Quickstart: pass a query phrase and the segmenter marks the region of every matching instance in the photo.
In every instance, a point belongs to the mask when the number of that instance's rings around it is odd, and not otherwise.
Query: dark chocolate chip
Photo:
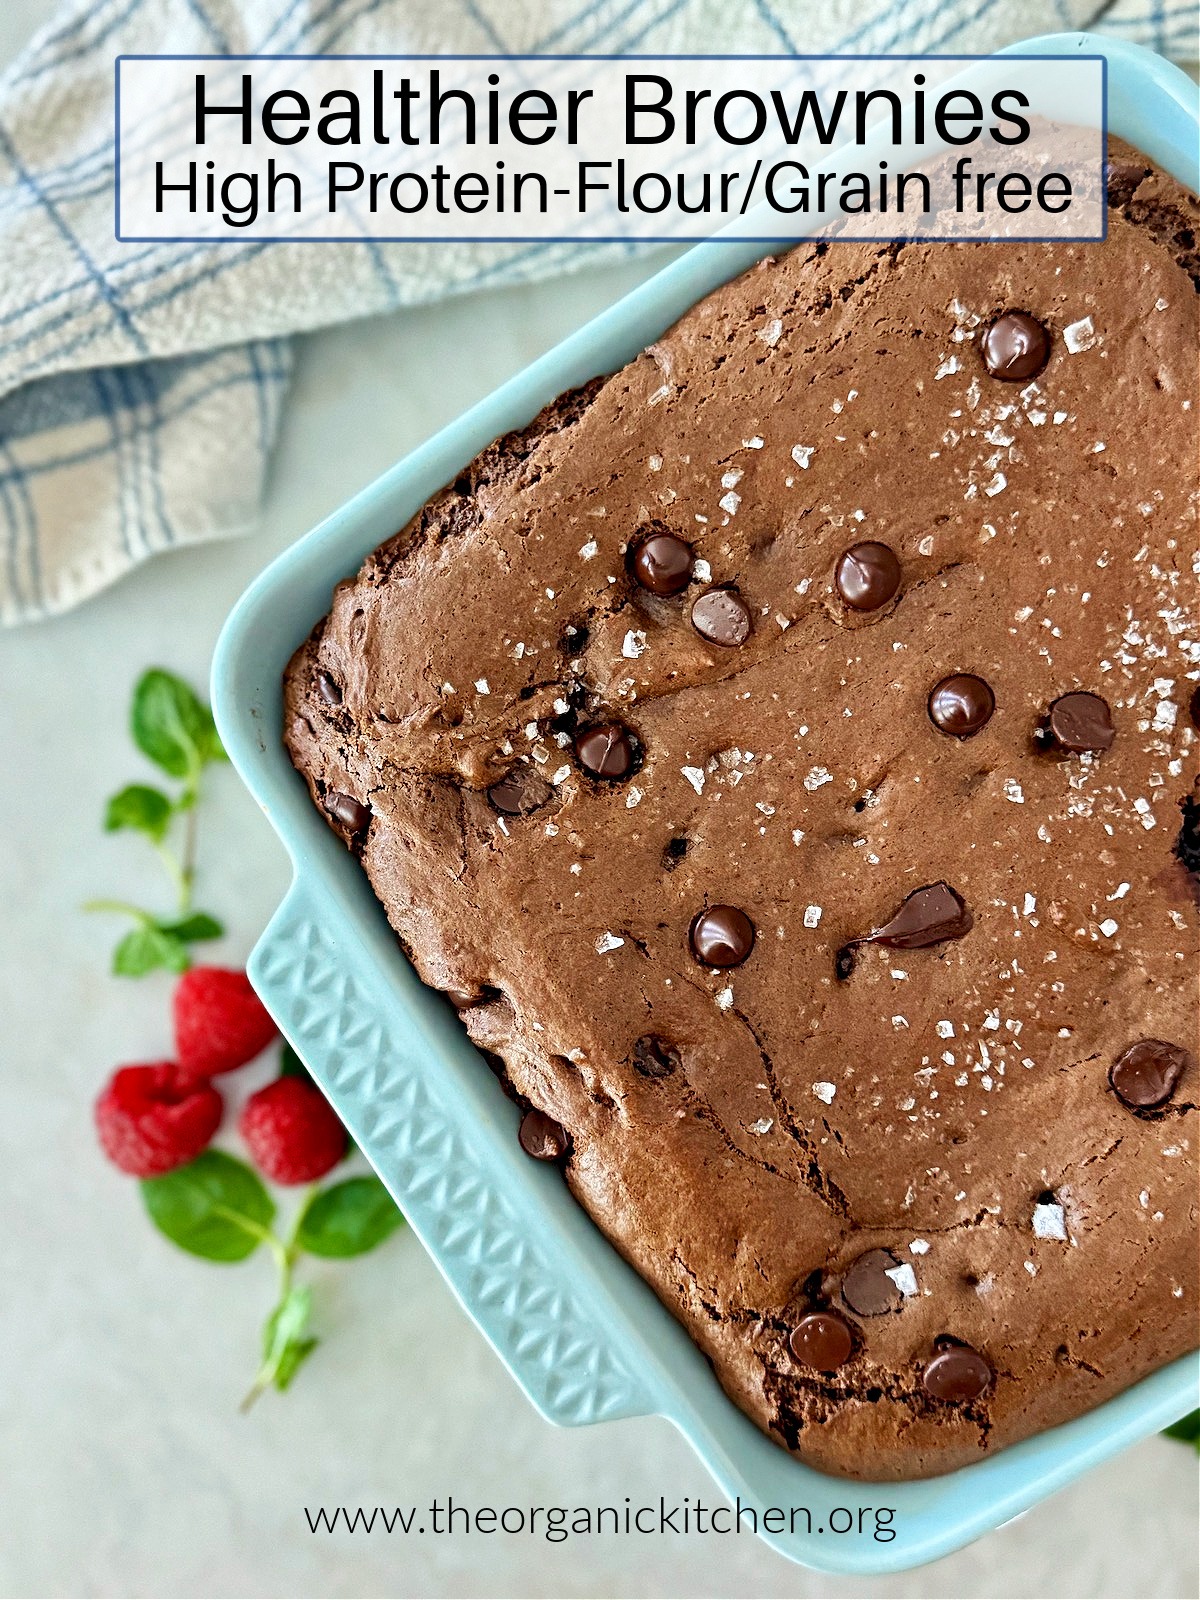
[[[923,948],[965,936],[973,925],[972,913],[955,890],[942,880],[934,884],[922,887],[909,894],[891,920],[859,942],[880,944],[886,947],[905,950]]]
[[[690,546],[681,538],[663,529],[651,533],[637,544],[632,555],[631,568],[636,581],[644,588],[657,596],[667,597],[679,594],[691,581],[693,562],[693,553]]]
[[[903,1296],[898,1286],[886,1273],[900,1267],[900,1263],[888,1250],[873,1248],[858,1258],[845,1273],[842,1280],[842,1295],[848,1305],[862,1316],[873,1316],[898,1309],[903,1302]]]
[[[645,1077],[657,1079],[671,1075],[680,1064],[680,1055],[675,1047],[656,1035],[648,1034],[635,1041],[633,1052],[633,1063],[636,1070]]]
[[[506,816],[520,816],[529,814],[545,804],[552,792],[551,787],[532,766],[519,762],[486,791],[489,803],[499,813]]]
[[[443,991],[447,999],[457,1011],[463,1011],[478,1003],[481,997],[479,994],[456,988],[452,988]]]
[[[935,686],[929,697],[928,710],[931,721],[941,732],[963,740],[979,731],[990,720],[995,708],[995,697],[990,685],[975,674],[962,673],[948,676]]]
[[[986,370],[993,377],[1005,382],[1022,382],[1032,378],[1045,366],[1050,350],[1049,334],[1041,323],[1025,312],[1009,311],[997,318],[988,329],[982,340],[981,353]]]
[[[563,1126],[540,1110],[532,1109],[524,1115],[519,1128],[519,1141],[526,1153],[537,1160],[552,1162],[560,1160],[566,1155],[569,1147],[569,1137]]]
[[[951,1402],[966,1402],[976,1399],[987,1389],[993,1378],[992,1368],[982,1355],[967,1344],[949,1343],[936,1351],[927,1364],[922,1375],[922,1384],[927,1393],[935,1399]]]
[[[336,791],[329,791],[324,798],[324,804],[326,811],[352,833],[356,834],[364,829],[370,821],[371,815],[370,808],[350,795]]]
[[[634,767],[635,753],[633,742],[627,729],[616,722],[593,727],[578,735],[574,745],[575,753],[582,767],[593,776],[614,781],[628,776]]]
[[[702,964],[720,968],[732,968],[741,964],[750,956],[755,940],[754,925],[744,911],[730,905],[715,905],[700,913],[694,919],[689,930],[689,939],[694,958]]]
[[[847,1321],[834,1311],[811,1311],[800,1318],[789,1339],[789,1346],[792,1354],[798,1362],[817,1371],[829,1373],[835,1371],[849,1359],[853,1349],[853,1334]]]
[[[319,671],[316,680],[319,693],[326,703],[333,706],[341,705],[343,698],[342,690],[334,678],[328,673],[324,671]]]
[[[706,591],[697,598],[692,607],[691,614],[692,625],[706,641],[724,648],[734,648],[744,644],[752,632],[752,619],[749,606],[736,590],[727,588],[714,588]]]
[[[1194,727],[1200,731],[1200,684],[1197,684],[1190,697],[1189,704],[1189,715]]]
[[[1101,752],[1110,748],[1115,737],[1109,704],[1101,697],[1088,691],[1075,691],[1059,697],[1050,706],[1044,726],[1050,740],[1061,749],[1070,753]]]
[[[1143,1039],[1129,1046],[1111,1065],[1108,1075],[1109,1084],[1123,1104],[1133,1110],[1153,1110],[1165,1105],[1172,1097],[1181,1077],[1190,1064],[1189,1053],[1181,1047],[1158,1039]]]
[[[864,541],[851,546],[839,557],[835,570],[835,583],[842,600],[851,608],[866,612],[877,610],[891,600],[898,590],[901,579],[901,567],[898,557],[889,546],[877,541]]]

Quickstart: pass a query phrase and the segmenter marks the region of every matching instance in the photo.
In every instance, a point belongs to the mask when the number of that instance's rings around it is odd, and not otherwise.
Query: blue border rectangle
[[[357,235],[254,235],[241,238],[228,236],[123,234],[120,230],[120,68],[125,61],[265,62],[278,61],[464,62],[559,61],[682,61],[872,61],[907,62],[1062,61],[1061,55],[1004,52],[984,55],[945,53],[915,54],[674,54],[517,54],[513,53],[337,54],[303,53],[255,54],[126,53],[114,57],[114,236],[118,243],[237,245],[276,243],[325,244],[571,244],[576,245],[757,244],[776,249],[789,248],[815,236],[827,244],[930,243],[1104,243],[1108,236],[1108,206],[1106,185],[1100,185],[1101,233],[1012,235],[974,239],[958,235],[907,234],[855,235],[850,239],[812,233],[781,236],[737,234],[724,241],[716,232],[666,235],[503,235],[479,234],[449,235],[379,234]],[[1108,150],[1108,58],[1100,53],[1079,53],[1070,60],[1097,62],[1101,69],[1101,151]]]

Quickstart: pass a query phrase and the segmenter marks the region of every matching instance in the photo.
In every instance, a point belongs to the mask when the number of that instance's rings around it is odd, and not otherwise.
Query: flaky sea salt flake
[[[893,1268],[886,1269],[885,1274],[896,1286],[902,1295],[906,1298],[916,1296],[919,1292],[915,1273],[912,1266],[908,1263],[902,1263]]]
[[[1066,1241],[1068,1237],[1065,1220],[1064,1208],[1057,1202],[1040,1202],[1034,1205],[1032,1216],[1032,1225],[1035,1238]]]
[[[1081,353],[1093,348],[1097,341],[1094,326],[1089,315],[1063,328],[1063,342],[1069,354]]]

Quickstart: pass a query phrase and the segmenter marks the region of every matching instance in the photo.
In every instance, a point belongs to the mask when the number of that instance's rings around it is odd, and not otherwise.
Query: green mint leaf
[[[188,1164],[160,1177],[140,1181],[145,1206],[155,1226],[182,1249],[213,1262],[238,1262],[250,1256],[264,1239],[275,1214],[275,1205],[260,1179],[246,1164],[220,1151],[210,1149]]]
[[[164,968],[177,974],[187,970],[190,963],[186,946],[180,938],[169,929],[155,925],[137,927],[122,938],[114,949],[112,969],[115,976],[140,977],[152,971]]]
[[[372,1175],[351,1178],[328,1187],[315,1194],[303,1212],[296,1233],[298,1248],[317,1256],[339,1258],[356,1256],[374,1249],[405,1221],[380,1179]]]
[[[1193,1412],[1179,1421],[1164,1430],[1166,1436],[1191,1444],[1200,1452],[1200,1410]]]
[[[168,796],[161,791],[150,786],[134,784],[126,787],[110,798],[107,804],[104,823],[105,830],[110,832],[126,829],[133,829],[146,835],[156,843],[161,842],[168,829],[172,813],[172,805]]]
[[[305,1333],[311,1311],[311,1290],[306,1286],[292,1287],[269,1317],[264,1329],[263,1358],[259,1381],[260,1387],[272,1382],[279,1391],[286,1390],[299,1367],[319,1342]]]
[[[218,939],[223,936],[224,928],[220,921],[208,914],[202,912],[193,914],[182,920],[171,923],[162,923],[158,925],[161,932],[186,943]]]
[[[245,1413],[255,1404],[259,1396],[272,1384],[281,1391],[287,1388],[299,1367],[317,1346],[318,1340],[305,1334],[311,1309],[311,1290],[306,1286],[286,1287],[281,1301],[277,1304],[264,1325],[261,1362],[252,1387],[243,1400],[241,1410]]]
[[[311,1078],[303,1062],[290,1044],[285,1040],[282,1045],[279,1070],[282,1077],[299,1077],[311,1082]]]
[[[221,741],[210,711],[205,708],[207,717],[207,727],[201,747],[202,758],[207,763],[228,762],[229,758]]]
[[[219,758],[220,745],[210,711],[182,679],[162,669],[147,670],[135,687],[131,712],[131,730],[134,741],[143,754],[173,777],[193,782],[205,762]]]
[[[287,1344],[300,1337],[306,1328],[311,1310],[311,1289],[307,1286],[293,1286],[269,1315],[263,1331],[262,1359],[265,1365],[273,1365],[279,1353]]]
[[[303,1339],[294,1341],[287,1346],[282,1353],[275,1372],[274,1383],[278,1390],[283,1391],[287,1389],[299,1367],[318,1345],[319,1341],[314,1337],[310,1336]]]

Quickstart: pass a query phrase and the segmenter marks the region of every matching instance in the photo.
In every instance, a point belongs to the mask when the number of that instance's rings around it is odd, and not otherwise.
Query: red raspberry
[[[173,1003],[176,1050],[181,1069],[192,1078],[207,1078],[238,1068],[259,1055],[276,1035],[276,1027],[242,971],[200,966],[185,972],[176,986]]]
[[[142,1178],[160,1175],[194,1159],[208,1146],[220,1123],[224,1106],[220,1094],[207,1082],[194,1083],[171,1061],[121,1067],[116,1071],[95,1103],[95,1120],[101,1145],[112,1162],[124,1172]]]
[[[346,1131],[322,1094],[314,1085],[297,1076],[284,1076],[257,1091],[246,1102],[239,1121],[240,1132],[257,1166],[268,1178],[283,1185],[309,1183],[321,1178],[342,1159],[346,1150]]]

